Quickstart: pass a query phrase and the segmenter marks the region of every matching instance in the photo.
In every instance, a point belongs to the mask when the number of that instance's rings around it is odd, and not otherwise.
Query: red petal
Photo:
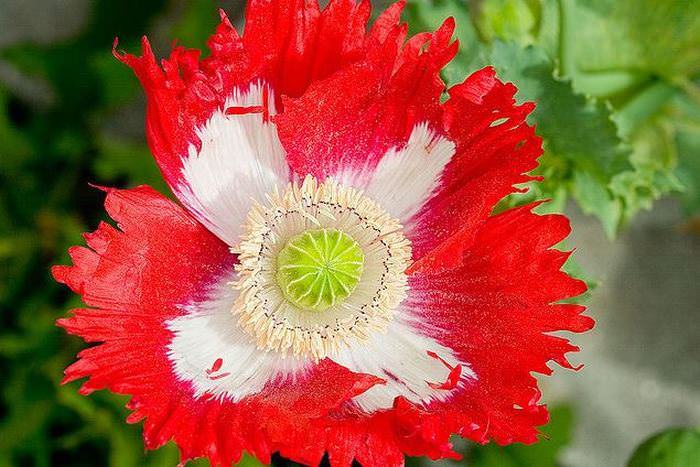
[[[541,141],[525,120],[528,114],[534,108],[532,104],[515,105],[514,95],[517,89],[511,84],[504,84],[497,79],[493,68],[486,68],[471,75],[465,82],[450,89],[450,99],[444,104],[443,125],[448,137],[457,144],[456,155],[446,168],[436,194],[424,207],[414,221],[417,225],[412,239],[415,258],[420,259],[437,245],[447,253],[442,256],[445,268],[455,266],[452,262],[461,258],[461,253],[471,243],[474,234],[487,219],[497,202],[514,190],[512,186],[533,179],[525,174],[537,166],[537,159],[541,153]],[[437,264],[419,264],[412,266],[415,271],[427,266],[432,269],[442,266]]]
[[[129,190],[109,190],[104,204],[110,216],[117,221],[117,228],[102,222],[96,231],[84,235],[88,247],[74,247],[70,249],[73,266],[57,266],[53,268],[54,277],[82,295],[87,305],[113,311],[116,319],[119,312],[130,310],[135,306],[152,309],[143,319],[166,319],[182,314],[175,304],[195,298],[204,291],[205,286],[232,268],[235,258],[228,250],[227,246],[213,236],[178,206],[150,188],[144,186]],[[76,310],[85,313],[86,320],[96,310]],[[162,308],[162,303],[170,303],[167,309]],[[126,323],[114,322],[119,325]]]
[[[429,408],[451,420],[462,420],[460,429],[467,430],[472,423],[476,426],[466,435],[478,441],[491,438],[500,443],[521,442],[535,442],[537,433],[536,426],[547,422],[546,407],[538,404],[539,394],[536,381],[531,372],[552,373],[546,364],[552,360],[570,368],[565,353],[579,350],[563,338],[550,335],[553,331],[583,332],[594,326],[591,319],[581,315],[584,308],[578,305],[556,304],[562,300],[579,295],[586,290],[586,285],[559,270],[570,254],[550,248],[568,236],[570,229],[565,217],[557,215],[538,216],[532,213],[530,206],[511,210],[487,220],[463,255],[461,266],[448,271],[426,271],[411,277],[411,307],[440,331],[435,337],[456,352],[459,357],[470,364],[478,379],[446,404],[436,403]],[[427,255],[432,262],[440,263],[443,252],[438,250]]]
[[[167,181],[177,196],[181,180],[182,156],[186,154],[190,144],[200,145],[195,132],[237,87],[243,87],[262,79],[269,83],[280,100],[282,95],[299,97],[312,82],[324,79],[351,63],[366,56],[366,27],[370,11],[370,1],[336,0],[321,12],[317,0],[250,0],[246,13],[245,34],[241,38],[223,13],[220,25],[207,43],[211,53],[209,57],[200,60],[200,51],[178,47],[159,65],[147,40],[143,39],[141,57],[118,52],[115,44],[115,56],[133,69],[143,86],[147,97],[147,134],[150,147]]]
[[[405,44],[407,25],[398,23],[398,15],[402,4],[397,4],[377,21],[368,39],[373,45],[364,59],[337,72],[326,80],[312,83],[301,97],[284,99],[284,112],[275,118],[282,143],[287,151],[290,167],[299,175],[311,174],[319,178],[337,174],[342,168],[373,166],[390,147],[403,145],[416,124],[426,121],[438,122],[441,111],[440,98],[445,86],[439,75],[441,69],[455,55],[457,43],[450,42],[455,23],[450,19],[434,34],[423,34]]]
[[[66,382],[93,375],[82,387],[85,392],[108,387],[118,392],[131,393],[143,380],[156,372],[169,373],[169,368],[159,360],[165,360],[164,346],[171,338],[162,323],[183,313],[178,305],[199,298],[207,291],[207,287],[232,268],[235,259],[226,246],[195,221],[179,207],[147,186],[129,190],[109,190],[105,204],[108,212],[117,222],[119,229],[102,222],[96,231],[84,235],[89,248],[75,247],[70,249],[73,266],[55,266],[52,271],[56,280],[66,284],[79,294],[90,308],[73,310],[73,316],[59,320],[59,325],[90,342],[105,342],[80,352],[81,359],[66,370]]]
[[[75,309],[72,316],[58,320],[60,326],[89,342],[102,342],[79,353],[79,360],[66,369],[64,383],[87,377],[80,390],[82,395],[104,388],[133,396],[128,406],[134,411],[126,420],[131,424],[145,418],[144,435],[146,446],[153,449],[174,438],[180,449],[184,460],[205,455],[215,464],[232,464],[247,450],[267,463],[272,452],[292,449],[296,456],[318,464],[326,447],[305,441],[316,419],[323,419],[351,398],[383,381],[373,376],[356,374],[326,359],[291,382],[272,382],[259,394],[237,403],[206,398],[194,399],[192,388],[175,377],[167,354],[171,336],[165,322],[184,313],[181,305],[205,298],[209,287],[233,269],[235,259],[226,246],[175,204],[146,186],[130,190],[109,190],[105,204],[110,215],[117,221],[118,229],[102,222],[95,232],[84,235],[89,246],[71,248],[72,266],[55,266],[52,271],[57,281],[67,284],[92,308]],[[226,362],[217,358],[208,372],[212,378],[223,378]],[[298,446],[309,446],[302,454]]]

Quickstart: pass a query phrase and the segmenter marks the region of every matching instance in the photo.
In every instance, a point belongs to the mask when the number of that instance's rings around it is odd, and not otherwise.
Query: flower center
[[[238,316],[238,323],[255,341],[260,349],[321,359],[387,328],[398,306],[405,297],[408,279],[405,272],[411,260],[411,245],[403,234],[401,224],[372,200],[356,189],[341,185],[331,179],[321,182],[308,175],[302,183],[292,182],[285,190],[269,193],[264,203],[253,203],[247,218],[240,244],[235,250],[238,255],[237,277],[232,286],[239,291],[232,312]]]
[[[364,264],[364,254],[359,244],[350,236],[336,229],[324,229],[306,231],[291,238],[278,254],[277,263],[277,281],[287,299],[300,308],[312,311],[323,311],[341,302],[351,294],[359,282]]]

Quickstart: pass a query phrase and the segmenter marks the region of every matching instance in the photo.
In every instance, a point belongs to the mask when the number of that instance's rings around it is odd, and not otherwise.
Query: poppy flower
[[[103,223],[85,237],[87,247],[71,247],[72,266],[55,266],[53,276],[82,296],[86,305],[57,324],[91,344],[66,371],[64,383],[85,377],[80,393],[103,389],[130,395],[128,423],[142,421],[146,448],[154,449],[174,439],[184,460],[206,456],[212,464],[230,465],[246,451],[267,463],[273,453],[314,466],[327,454],[330,465],[403,465],[404,455],[458,458],[449,441],[452,433],[480,442],[534,442],[548,416],[533,372],[550,374],[549,361],[571,368],[564,354],[578,349],[553,331],[582,332],[593,327],[582,306],[561,302],[585,292],[586,286],[560,270],[570,254],[553,248],[569,234],[568,220],[560,215],[535,215],[532,205],[492,214],[496,203],[530,178],[542,145],[526,118],[534,104],[515,104],[515,86],[498,81],[492,68],[483,68],[447,91],[439,73],[458,51],[450,18],[436,31],[407,38],[407,26],[399,21],[403,1],[388,8],[369,27],[370,1],[334,0],[323,10],[315,0],[249,0],[242,36],[225,16],[208,42],[209,56],[179,46],[159,64],[145,38],[141,57],[115,51],[115,56],[134,70],[147,95],[146,133],[151,150],[179,204],[145,186],[129,189],[106,189],[106,210],[117,225]]]

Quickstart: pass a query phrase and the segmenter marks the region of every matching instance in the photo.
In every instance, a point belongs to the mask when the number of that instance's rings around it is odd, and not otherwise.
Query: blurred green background
[[[539,445],[500,447],[458,443],[467,464],[477,467],[572,466],[700,466],[700,325],[700,65],[700,2],[689,0],[426,0],[409,2],[405,16],[414,32],[434,28],[447,16],[455,16],[462,51],[443,74],[448,83],[460,82],[468,73],[491,63],[501,77],[519,85],[518,99],[538,102],[532,118],[546,146],[538,172],[548,177],[526,195],[504,199],[502,208],[542,196],[554,199],[543,210],[564,210],[573,218],[575,232],[568,244],[579,249],[571,270],[597,286],[588,299],[592,314],[600,322],[595,332],[575,339],[585,350],[578,358],[588,366],[577,374],[560,372],[542,382],[553,416]],[[96,465],[129,466],[177,464],[177,449],[172,445],[144,454],[139,426],[124,424],[126,399],[102,391],[87,397],[77,395],[77,383],[60,387],[61,374],[83,345],[54,326],[54,321],[80,302],[49,277],[48,265],[67,262],[66,247],[81,243],[80,232],[92,230],[103,217],[102,195],[87,182],[122,187],[146,183],[168,193],[144,142],[144,102],[137,80],[110,55],[113,37],[119,35],[121,48],[137,52],[139,36],[147,32],[160,56],[167,53],[173,38],[188,46],[201,47],[217,22],[216,8],[221,7],[240,25],[243,1],[183,0],[0,0],[0,466]],[[430,464],[424,460],[408,459],[410,465]],[[246,458],[242,465],[259,465]]]

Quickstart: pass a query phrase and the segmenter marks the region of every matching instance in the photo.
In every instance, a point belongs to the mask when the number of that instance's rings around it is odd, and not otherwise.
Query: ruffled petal
[[[73,316],[59,320],[58,324],[86,341],[101,343],[80,352],[78,360],[65,371],[64,383],[87,377],[80,390],[83,395],[104,388],[133,396],[128,405],[133,412],[127,419],[132,423],[145,419],[144,437],[147,448],[155,449],[173,438],[180,448],[182,460],[205,456],[215,465],[228,465],[238,460],[245,449],[267,463],[272,453],[280,450],[291,451],[296,458],[320,460],[324,451],[304,448],[295,442],[307,436],[316,420],[325,418],[349,400],[382,381],[374,376],[356,374],[326,359],[289,378],[270,379],[262,390],[237,402],[205,394],[196,397],[196,389],[191,382],[178,377],[170,357],[170,345],[174,336],[170,324],[193,313],[191,304],[207,301],[213,289],[232,273],[235,258],[224,244],[175,204],[146,186],[131,190],[109,190],[105,204],[108,212],[117,222],[118,229],[102,222],[95,232],[85,235],[88,247],[74,247],[70,251],[74,265],[53,267],[54,277],[81,295],[89,308],[73,310]],[[201,371],[215,378],[226,372],[226,361],[214,361]]]
[[[526,174],[537,166],[537,159],[542,152],[541,141],[525,120],[534,107],[532,103],[517,105],[514,98],[516,87],[497,80],[493,68],[484,68],[449,90],[449,99],[441,105],[440,96],[446,90],[439,76],[440,69],[452,58],[454,43],[450,42],[453,26],[448,20],[436,33],[417,35],[404,43],[405,29],[397,22],[391,29],[384,20],[383,29],[386,38],[382,45],[365,59],[337,72],[326,80],[314,83],[298,98],[284,98],[284,112],[275,118],[281,141],[288,154],[288,161],[293,172],[302,175],[309,173],[320,178],[331,176],[365,189],[405,223],[407,235],[413,242],[414,258],[418,260],[438,245],[458,259],[480,225],[486,221],[498,201],[515,190],[513,186],[534,179]],[[442,145],[446,148],[442,155],[430,153]],[[425,266],[419,262],[414,269]]]
[[[74,266],[55,266],[52,271],[56,280],[66,284],[75,292],[81,295],[88,306],[124,313],[134,310],[135,306],[150,309],[150,317],[162,320],[183,314],[176,304],[197,299],[220,275],[232,270],[236,257],[229,251],[227,246],[211,234],[178,206],[149,187],[143,186],[128,190],[107,189],[105,205],[107,212],[117,223],[117,228],[102,222],[96,231],[84,235],[88,247],[73,247],[69,250]],[[131,337],[126,332],[123,337]]]
[[[247,207],[250,192],[266,192],[289,181],[283,152],[279,145],[273,120],[275,109],[280,110],[283,96],[298,97],[313,83],[322,80],[360,60],[387,38],[384,24],[397,17],[401,4],[391,9],[370,33],[365,32],[370,11],[370,1],[334,0],[321,11],[316,0],[252,0],[247,4],[245,34],[241,37],[223,13],[221,23],[207,43],[212,54],[201,60],[199,51],[178,47],[159,65],[147,39],[143,39],[141,57],[118,52],[115,45],[115,56],[133,69],[143,86],[147,99],[147,138],[152,151],[172,191],[196,217],[222,239],[232,245],[237,241],[236,227],[244,221],[234,215],[222,226],[220,212],[234,204]],[[204,188],[191,166],[199,168],[199,176],[214,175]],[[223,135],[236,136],[222,141],[217,146],[210,143]],[[254,99],[240,97],[256,94]],[[265,89],[261,96],[256,92]]]
[[[460,459],[460,455],[454,451],[449,439],[459,426],[456,421],[441,414],[429,412],[398,396],[390,410],[381,411],[369,416],[339,411],[331,413],[330,417],[316,421],[305,435],[297,439],[299,446],[293,449],[280,451],[283,456],[308,465],[317,465],[316,459],[298,455],[305,449],[315,452],[325,450],[333,467],[350,467],[355,460],[364,466],[380,466],[399,467],[404,465],[404,455],[419,456],[427,456],[432,459],[440,459],[445,458]]]
[[[468,386],[447,403],[436,402],[429,409],[452,420],[458,420],[462,428],[471,430],[469,437],[478,441],[494,440],[502,444],[518,441],[529,443],[536,441],[537,426],[547,422],[546,406],[539,404],[540,392],[532,372],[551,374],[548,362],[552,361],[571,369],[565,354],[579,350],[564,338],[549,333],[560,331],[582,332],[592,328],[593,320],[581,314],[585,307],[572,304],[561,304],[562,300],[580,295],[586,290],[586,284],[569,276],[560,269],[570,254],[552,248],[568,235],[570,228],[566,217],[558,215],[534,215],[529,206],[511,210],[487,220],[463,255],[461,265],[452,269],[424,270],[411,278],[411,294],[409,306],[416,314],[435,326],[432,336],[455,353],[458,358],[469,361],[479,380]],[[445,253],[439,249],[428,254],[431,262],[443,263]]]
[[[262,76],[270,82],[280,95],[300,96],[311,82],[324,79],[339,69],[361,58],[365,50],[365,30],[370,14],[370,1],[334,0],[321,12],[317,0],[253,0],[248,3],[243,41],[246,51]]]
[[[414,258],[421,259],[430,251],[440,247],[446,254],[441,255],[442,264],[427,264],[427,259],[414,266],[414,270],[424,267],[447,267],[460,260],[464,249],[469,246],[480,226],[486,222],[498,201],[515,190],[512,186],[534,179],[526,174],[537,166],[537,158],[542,154],[541,141],[535,134],[534,128],[526,123],[526,118],[535,106],[531,103],[516,105],[514,97],[517,89],[511,83],[504,84],[495,77],[495,71],[490,66],[474,73],[461,84],[449,89],[450,99],[443,105],[442,126],[446,135],[456,146],[456,153],[442,174],[441,181],[433,196],[407,225],[408,234],[413,242]]]
[[[195,216],[220,238],[232,246],[237,242],[241,225],[250,206],[250,195],[266,193],[288,182],[288,169],[275,127],[269,116],[275,113],[274,90],[251,70],[239,36],[223,15],[222,22],[209,43],[213,53],[208,59],[200,60],[198,51],[177,47],[160,67],[147,40],[143,38],[143,53],[141,57],[115,52],[115,56],[132,68],[143,85],[147,99],[146,133],[150,148],[167,182],[175,195]]]
[[[326,80],[313,82],[299,98],[283,98],[284,112],[276,117],[280,139],[288,154],[288,161],[293,172],[300,175],[310,174],[321,179],[353,170],[361,171],[374,167],[385,153],[393,147],[399,148],[407,142],[414,127],[420,123],[438,120],[440,112],[440,96],[445,86],[439,75],[443,66],[452,59],[457,49],[457,42],[450,42],[455,23],[450,19],[433,34],[419,35],[405,43],[407,27],[399,22],[396,13],[402,7],[400,3],[378,20],[370,39],[373,44],[363,59],[338,71]]]

